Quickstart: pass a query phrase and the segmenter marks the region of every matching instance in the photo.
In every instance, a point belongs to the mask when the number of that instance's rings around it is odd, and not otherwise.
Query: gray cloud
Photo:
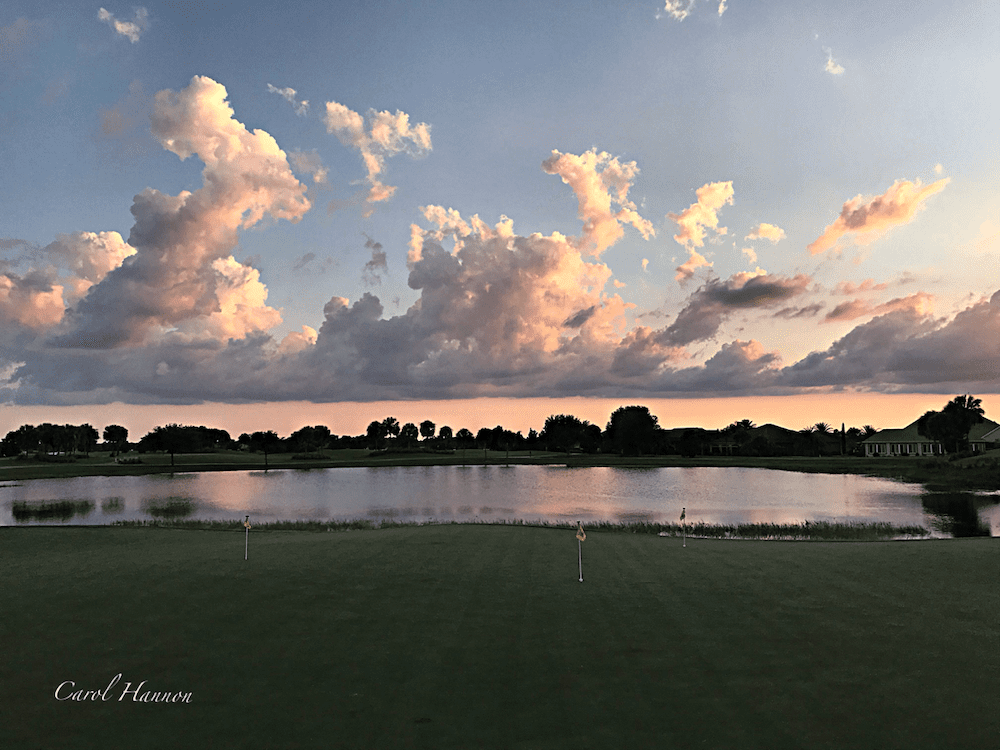
[[[387,259],[387,255],[380,243],[376,242],[370,238],[367,239],[364,247],[371,250],[371,258],[365,265],[362,274],[362,279],[366,285],[371,286],[381,283],[382,278],[382,274],[388,272]]]

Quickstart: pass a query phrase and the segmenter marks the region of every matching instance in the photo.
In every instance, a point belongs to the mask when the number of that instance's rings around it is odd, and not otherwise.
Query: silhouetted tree
[[[118,455],[121,451],[123,445],[127,442],[128,434],[127,428],[119,425],[109,425],[104,428],[102,437],[105,443],[109,444],[112,448],[112,457]]]
[[[438,432],[438,437],[446,446],[450,445],[450,444],[453,439],[453,432],[450,426],[444,425],[446,426],[442,426]]]
[[[430,420],[426,420],[420,423],[419,429],[420,435],[425,439],[430,439],[434,437],[436,429],[436,425]]]
[[[918,433],[923,436],[942,443],[946,451],[950,452],[967,449],[969,432],[974,425],[982,422],[984,418],[984,411],[981,404],[981,400],[970,395],[963,395],[954,397],[940,412],[930,411],[921,416],[918,422]]]
[[[549,416],[546,420],[539,439],[551,450],[561,450],[568,452],[574,448],[578,448],[587,438],[587,427],[590,423],[571,415],[562,414]]]
[[[385,434],[385,423],[378,421],[372,421],[367,428],[367,439],[371,450],[378,450],[381,448]]]
[[[617,408],[611,415],[604,434],[611,448],[623,455],[632,455],[655,452],[656,448],[659,428],[657,422],[657,417],[651,414],[646,406],[634,405]]]
[[[250,435],[250,444],[251,450],[264,452],[265,462],[265,471],[268,467],[268,456],[270,452],[274,452],[276,448],[280,445],[280,437],[273,431],[270,430],[266,431],[256,431]]]
[[[99,437],[99,432],[94,427],[86,423],[75,428],[74,431],[75,447],[89,456],[90,451],[95,448]]]
[[[304,452],[312,452],[327,447],[331,439],[331,433],[328,427],[321,425],[303,427],[290,435],[288,439],[289,443],[293,446],[293,450]]]
[[[389,436],[394,438],[400,435],[401,428],[398,420],[394,417],[388,417],[383,421],[384,435]]]
[[[406,423],[401,427],[400,436],[408,448],[417,441],[419,433],[417,426],[412,423]]]

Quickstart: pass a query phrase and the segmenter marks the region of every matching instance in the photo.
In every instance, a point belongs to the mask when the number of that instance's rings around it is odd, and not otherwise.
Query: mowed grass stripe
[[[0,529],[0,579],[6,603],[0,625],[6,656],[0,663],[0,701],[8,717],[0,728],[2,747],[524,747],[985,747],[997,737],[998,639],[997,545],[993,539],[874,543],[745,542],[664,538],[635,534],[590,532],[583,546],[584,583],[578,583],[576,538],[570,530],[510,526],[447,525],[336,533],[250,532],[250,560],[246,561],[243,533],[131,528]],[[116,701],[84,704],[55,701],[52,691],[65,679],[85,689],[102,689],[117,672],[152,689],[193,691],[192,705],[139,705]]]

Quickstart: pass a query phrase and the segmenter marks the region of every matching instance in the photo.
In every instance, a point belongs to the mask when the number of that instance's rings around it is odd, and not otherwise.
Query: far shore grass
[[[955,490],[1000,490],[1000,450],[954,461],[935,458],[795,457],[764,458],[729,456],[704,456],[693,458],[674,456],[627,456],[539,451],[508,452],[458,449],[452,452],[399,451],[377,454],[364,450],[327,450],[296,460],[288,454],[271,454],[265,459],[263,454],[232,451],[196,454],[177,454],[171,465],[171,457],[164,453],[149,453],[140,455],[141,464],[116,463],[108,453],[96,452],[67,463],[24,461],[8,458],[0,459],[0,485],[21,480],[83,476],[136,476],[165,473],[240,470],[302,470],[344,467],[455,465],[540,465],[561,464],[573,467],[602,466],[640,468],[713,466],[718,467],[745,467],[816,473],[846,473],[882,477],[900,481],[923,484],[930,489]]]
[[[6,652],[0,663],[0,747],[9,748],[562,748],[978,748],[994,746],[1000,731],[996,702],[1000,657],[996,644],[1000,609],[996,539],[964,539],[924,542],[811,543],[696,540],[591,528],[582,544],[584,583],[578,582],[578,541],[568,528],[465,524],[405,526],[326,533],[252,531],[236,530],[122,527],[0,527],[0,589],[5,594],[0,636]],[[191,704],[150,704],[118,699],[127,681],[146,690],[191,692]],[[106,701],[56,701],[58,685],[72,680],[80,690],[103,690],[118,673],[123,676]]]

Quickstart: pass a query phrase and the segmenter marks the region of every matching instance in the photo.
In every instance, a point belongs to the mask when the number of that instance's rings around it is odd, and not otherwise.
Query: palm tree
[[[818,433],[824,434],[828,434],[832,432],[832,427],[828,424],[824,422],[817,422],[812,428],[812,430]]]

